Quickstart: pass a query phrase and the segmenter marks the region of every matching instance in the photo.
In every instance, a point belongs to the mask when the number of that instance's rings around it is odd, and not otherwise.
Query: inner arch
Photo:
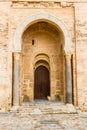
[[[29,81],[32,83],[29,90],[24,84],[21,87],[21,91],[22,95],[27,96],[29,101],[34,100],[34,96],[35,92],[37,92],[35,89],[34,91],[35,86],[36,86],[35,82],[39,82],[43,85],[40,88],[35,87],[38,89],[39,89],[38,91],[44,86],[45,80],[44,78],[43,82],[40,82],[42,79],[39,80],[38,75],[43,77],[45,78],[48,75],[49,78],[47,78],[51,80],[47,81],[48,85],[50,84],[50,95],[52,98],[53,101],[56,97],[57,99],[56,94],[61,97],[63,94],[64,96],[64,85],[63,72],[64,64],[63,60],[64,42],[64,38],[61,31],[56,28],[55,26],[50,23],[49,23],[46,21],[40,21],[38,22],[37,22],[28,27],[24,32],[22,36],[22,53],[21,74],[22,74],[20,78],[21,82],[25,81]],[[44,90],[39,94],[43,93],[43,97],[47,99],[48,94],[45,95]],[[39,71],[45,73],[46,71],[46,74],[43,76],[42,75]],[[32,39],[34,40],[34,44],[32,44]],[[45,66],[40,68],[39,68],[40,66]],[[35,75],[35,71],[37,73],[36,76]],[[38,98],[36,95],[35,97]],[[48,70],[48,72],[47,71],[44,70]],[[36,79],[35,81],[33,80]],[[46,85],[45,87],[47,88]],[[34,79],[34,75],[35,77]],[[38,81],[37,79],[38,77]],[[49,72],[49,75],[48,73]],[[62,101],[62,98],[61,99]]]

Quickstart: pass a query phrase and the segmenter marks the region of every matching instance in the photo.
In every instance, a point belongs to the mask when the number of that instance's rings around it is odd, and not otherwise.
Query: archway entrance
[[[33,17],[29,17],[28,19],[24,21],[23,26],[20,25],[17,29],[15,33],[14,42],[14,84],[13,104],[15,105],[19,103],[20,100],[21,101],[23,99],[24,102],[24,98],[23,97],[27,96],[28,97],[28,101],[33,101],[34,99],[34,67],[35,69],[34,62],[35,56],[41,53],[47,54],[49,58],[50,74],[50,96],[55,98],[56,94],[60,97],[61,101],[65,102],[72,103],[72,86],[71,67],[71,54],[69,54],[71,47],[71,40],[68,32],[66,28],[61,21],[60,21],[56,18],[47,14],[42,14]],[[43,56],[40,60],[44,60]],[[22,97],[19,101],[19,97],[19,96]],[[20,87],[20,96],[19,93],[19,89]],[[67,55],[66,56],[64,52],[66,52]],[[21,68],[20,65],[20,61],[21,63]],[[19,88],[20,83],[21,85]],[[21,78],[16,78],[19,77]],[[21,56],[20,54],[21,52]],[[20,70],[19,68],[20,66]],[[20,77],[19,75],[20,73]],[[67,96],[67,100],[66,98]]]
[[[34,91],[34,99],[47,99],[47,96],[50,96],[50,86],[49,73],[48,69],[44,66],[38,66],[40,67],[36,68],[34,75],[34,81],[35,79],[34,84],[35,82]]]

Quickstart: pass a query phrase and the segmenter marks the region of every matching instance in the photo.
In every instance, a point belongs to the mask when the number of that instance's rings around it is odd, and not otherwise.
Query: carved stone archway
[[[16,29],[14,37],[14,41],[13,45],[14,45],[13,49],[14,55],[14,78],[13,93],[13,104],[14,106],[19,105],[19,78],[17,78],[19,74],[19,58],[15,58],[20,56],[19,52],[20,53],[22,49],[22,36],[24,31],[31,25],[37,22],[38,21],[47,21],[47,22],[52,24],[53,25],[59,30],[61,31],[64,37],[64,49],[66,56],[66,92],[67,96],[65,97],[67,97],[66,102],[71,103],[72,103],[72,84],[71,69],[71,45],[72,43],[70,35],[65,25],[57,18],[47,13],[41,13],[34,15],[30,17],[29,17],[21,23],[17,29]],[[16,56],[15,54],[16,52]]]
[[[22,36],[24,31],[31,25],[38,21],[42,21],[40,20],[45,21],[49,21],[47,22],[52,24],[62,32],[64,36],[64,42],[65,40],[64,47],[65,52],[71,52],[71,45],[72,43],[70,35],[66,27],[62,21],[61,21],[57,18],[47,13],[38,13],[40,14],[33,15],[30,17],[29,17],[22,22],[17,28],[15,32],[14,38],[14,42],[13,45],[14,43],[13,52],[21,52],[22,48],[21,49],[22,41]]]

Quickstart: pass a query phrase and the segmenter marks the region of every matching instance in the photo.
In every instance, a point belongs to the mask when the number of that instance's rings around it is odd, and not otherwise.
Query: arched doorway
[[[40,67],[36,68],[34,75],[34,84],[35,82],[34,89],[34,99],[47,99],[47,96],[50,96],[50,83],[49,74],[49,70],[44,66],[38,66]]]
[[[66,97],[70,98],[68,99],[73,99],[70,96],[72,92],[73,91],[69,91],[69,88],[72,88],[71,79],[71,67],[70,60],[71,62],[70,55],[68,55],[68,52],[71,52],[71,39],[69,34],[64,24],[56,18],[50,15],[46,14],[37,14],[37,18],[36,16],[30,17],[23,22],[17,29],[15,33],[14,42],[14,53],[16,53],[16,55],[14,59],[15,62],[14,67],[14,91],[14,96],[13,94],[14,104],[20,103],[18,102],[19,95],[15,96],[18,91],[18,95],[19,93],[19,89],[17,89],[17,85],[20,89],[19,85],[20,83],[21,85],[21,92],[20,96],[22,96],[26,95],[29,97],[29,101],[32,101],[34,96],[33,95],[34,82],[33,77],[33,70],[34,68],[33,63],[35,55],[39,54],[40,53],[46,53],[50,58],[50,63],[51,67],[50,72],[51,70],[50,77],[50,82],[51,96],[55,96],[56,92],[57,91],[60,96],[63,97],[63,101],[66,100]],[[20,81],[16,78],[16,74],[20,75],[19,74],[19,70],[16,66],[18,65],[19,68],[19,61],[18,56],[21,51],[21,63],[22,68],[21,66]],[[64,57],[64,51],[67,53],[66,57]],[[65,63],[65,59],[63,58],[66,58],[66,65]],[[32,44],[32,41],[34,41],[34,44]],[[65,75],[65,69],[67,70]],[[67,101],[71,103],[73,101]],[[35,27],[36,25],[36,30],[35,31]],[[40,28],[37,28],[37,26],[38,26]],[[67,91],[67,95],[66,92],[66,90]],[[38,25],[40,24],[40,26],[39,26]],[[66,82],[65,80],[66,78]],[[17,98],[17,102],[16,100]]]

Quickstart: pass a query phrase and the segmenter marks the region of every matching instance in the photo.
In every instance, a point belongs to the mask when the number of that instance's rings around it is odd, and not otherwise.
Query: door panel
[[[34,98],[37,99],[47,99],[47,96],[51,95],[50,94],[50,83],[49,76],[49,72],[47,68],[43,66],[39,66],[35,71],[35,75],[34,73],[35,77],[34,79],[35,79],[34,93]]]

